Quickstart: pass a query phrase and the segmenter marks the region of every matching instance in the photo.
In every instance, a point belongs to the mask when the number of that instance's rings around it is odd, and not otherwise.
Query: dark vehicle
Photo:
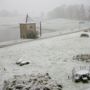
[[[81,37],[89,37],[89,35],[85,33],[84,33],[79,36]]]

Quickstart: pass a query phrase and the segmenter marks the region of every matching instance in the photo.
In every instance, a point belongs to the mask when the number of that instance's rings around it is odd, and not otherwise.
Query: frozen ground
[[[48,72],[52,78],[63,84],[64,86],[63,90],[84,90],[90,86],[90,82],[89,84],[82,84],[84,83],[75,84],[74,81],[73,83],[71,78],[69,78],[68,80],[68,74],[71,77],[71,72],[74,66],[75,67],[88,65],[89,67],[90,63],[83,62],[79,61],[73,61],[72,59],[73,55],[82,54],[89,54],[90,52],[90,38],[80,38],[80,34],[81,32],[78,33],[72,34],[64,36],[51,38],[42,40],[38,40],[31,42],[24,43],[22,44],[16,45],[9,47],[1,48],[0,51],[0,88],[2,88],[2,86],[3,80],[7,79],[13,76],[14,75],[30,74],[35,73],[39,73],[39,72],[43,73]],[[31,63],[28,65],[20,67],[15,64],[17,60],[21,59],[20,58],[27,60],[29,60]]]

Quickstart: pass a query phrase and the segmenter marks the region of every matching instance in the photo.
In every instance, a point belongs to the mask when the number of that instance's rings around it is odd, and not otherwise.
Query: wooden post
[[[40,23],[40,36],[42,36],[42,31],[41,20]]]
[[[26,16],[26,24],[28,21],[28,13]]]

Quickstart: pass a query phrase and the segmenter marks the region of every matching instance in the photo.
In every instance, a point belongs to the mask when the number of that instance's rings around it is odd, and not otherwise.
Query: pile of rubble
[[[62,85],[57,83],[57,82],[52,80],[48,73],[47,73],[43,75],[42,74],[32,75],[26,75],[18,76],[20,75],[15,76],[11,79],[6,81],[4,81],[4,85],[3,90],[62,90]]]
[[[83,54],[79,55],[73,56],[73,60],[79,60],[83,61],[90,62],[90,54]]]

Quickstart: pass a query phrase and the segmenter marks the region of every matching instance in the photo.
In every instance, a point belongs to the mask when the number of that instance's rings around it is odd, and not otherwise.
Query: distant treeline
[[[63,18],[71,19],[84,20],[90,20],[90,6],[84,6],[83,4],[81,5],[72,5],[68,6],[64,5],[61,6],[56,8],[50,12],[48,14],[48,18],[50,19]]]

